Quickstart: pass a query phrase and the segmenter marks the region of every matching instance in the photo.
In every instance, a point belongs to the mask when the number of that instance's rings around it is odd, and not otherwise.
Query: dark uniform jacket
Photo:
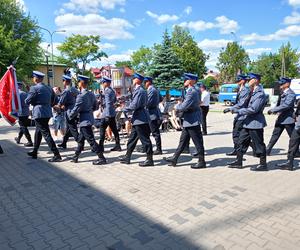
[[[115,117],[116,115],[115,106],[116,100],[117,102],[115,91],[110,87],[106,87],[104,91],[104,101],[102,98],[102,105],[103,111],[101,117],[101,118],[110,117]]]
[[[150,120],[160,120],[161,118],[161,113],[159,109],[160,95],[159,91],[153,86],[152,85],[147,89],[148,99],[147,108],[150,116]]]

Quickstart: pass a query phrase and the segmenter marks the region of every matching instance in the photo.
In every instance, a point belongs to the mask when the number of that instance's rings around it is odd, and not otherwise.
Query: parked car
[[[220,91],[218,96],[218,100],[220,103],[224,103],[226,106],[230,106],[236,103],[236,99],[238,90],[238,84],[225,84],[220,87]]]

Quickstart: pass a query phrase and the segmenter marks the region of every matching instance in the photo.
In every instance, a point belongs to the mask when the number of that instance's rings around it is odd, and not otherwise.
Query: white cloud
[[[126,12],[125,8],[121,8],[118,10],[122,13],[125,13]]]
[[[287,16],[285,17],[283,22],[285,23],[283,24],[290,25],[296,24],[300,23],[300,13],[296,12],[295,10],[294,12],[292,12],[291,16]]]
[[[220,33],[223,34],[230,34],[232,32],[236,32],[239,28],[239,27],[238,23],[234,20],[229,19],[225,16],[218,16],[220,17],[216,17],[215,19],[217,23],[216,22],[215,26],[220,29]]]
[[[159,15],[154,13],[150,11],[146,11],[146,14],[155,20],[158,24],[162,24],[167,22],[174,21],[178,20],[180,18],[176,15],[172,15],[166,14]]]
[[[27,10],[27,8],[25,4],[24,0],[16,0],[16,2],[25,13]]]
[[[299,7],[300,5],[300,0],[288,0],[289,4],[293,7]]]
[[[112,50],[116,49],[116,45],[115,44],[107,43],[101,43],[99,47],[100,47],[101,50]]]
[[[232,40],[221,39],[217,40],[205,39],[199,42],[198,41],[198,45],[201,49],[206,50],[218,50],[222,48],[226,47],[229,42],[232,42]]]
[[[272,48],[254,48],[250,49],[247,49],[246,51],[249,55],[251,57],[255,57],[262,54],[263,53],[267,52],[271,52],[272,50]]]
[[[197,31],[197,32],[215,28],[219,29],[220,33],[223,34],[229,34],[232,32],[236,32],[239,28],[239,26],[237,22],[228,18],[225,16],[219,16],[215,18],[215,22],[206,22],[202,20],[186,22],[184,22],[178,25],[180,26]]]
[[[295,37],[300,35],[300,25],[290,25],[292,26],[288,26],[283,29],[280,29],[274,33],[265,35],[260,35],[256,33],[253,33],[241,36],[244,42],[245,41],[265,41],[280,40],[284,40],[289,38],[290,37]]]
[[[134,51],[135,50],[128,50],[124,52],[119,54],[113,54],[108,56],[108,58],[103,58],[101,62],[104,65],[109,64],[113,65],[118,61],[127,61],[131,60],[131,56]]]
[[[90,35],[99,35],[103,38],[112,40],[115,39],[132,39],[133,35],[126,30],[133,27],[127,20],[119,18],[115,18],[107,19],[104,17],[97,14],[77,15],[71,13],[68,14],[60,15],[55,18],[55,22],[59,29],[66,30],[67,35],[75,34]]]
[[[187,6],[184,10],[184,14],[185,12],[188,16],[192,11],[192,7],[191,6]]]
[[[114,9],[117,5],[125,5],[126,0],[70,0],[70,1],[64,4],[63,3],[63,7],[67,9],[75,12],[77,11],[89,13],[96,13],[101,9],[106,10],[110,10]]]

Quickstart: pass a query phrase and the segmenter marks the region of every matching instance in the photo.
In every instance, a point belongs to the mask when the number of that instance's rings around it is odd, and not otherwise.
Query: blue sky
[[[250,1],[228,0],[212,0],[208,1],[198,0],[178,0],[174,1],[168,0],[46,0],[42,1],[32,0],[18,0],[23,3],[26,11],[38,21],[39,25],[52,31],[65,29],[66,33],[54,35],[55,45],[61,43],[67,35],[74,33],[87,35],[94,34],[100,35],[103,49],[110,57],[102,63],[113,63],[117,60],[128,60],[131,53],[142,45],[150,46],[161,41],[162,32],[167,28],[171,30],[175,24],[188,28],[201,48],[212,57],[207,63],[208,68],[214,69],[218,54],[221,48],[226,46],[229,41],[236,40],[245,47],[253,60],[262,52],[276,52],[281,44],[290,41],[294,47],[298,48],[300,39],[300,0],[254,0]],[[46,47],[50,40],[49,35],[44,33],[42,46]]]

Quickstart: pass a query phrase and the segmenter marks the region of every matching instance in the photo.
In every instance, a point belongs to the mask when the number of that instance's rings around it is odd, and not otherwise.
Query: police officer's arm
[[[243,108],[235,111],[241,115],[248,115],[255,114],[261,111],[264,107],[266,103],[266,98],[264,94],[261,94],[261,95],[257,97],[253,103],[249,104],[250,105],[246,108]]]
[[[292,107],[294,107],[295,99],[295,94],[288,94],[285,99],[283,103],[282,104],[271,109],[272,112],[274,113],[283,112],[291,108]]]
[[[183,112],[191,108],[193,104],[194,100],[193,99],[192,91],[187,91],[184,101],[180,104],[176,105],[176,109],[177,111],[181,111]]]
[[[126,108],[125,106],[124,112],[133,111],[137,110],[137,109],[141,108],[140,95],[137,91],[136,93],[134,93],[132,101]]]
[[[33,105],[35,104],[37,93],[35,90],[34,86],[30,87],[30,90],[29,90],[27,98],[26,97],[25,102],[28,106],[29,104]]]
[[[60,106],[64,106],[66,102],[67,95],[67,91],[65,90],[64,90],[61,95],[59,99],[58,104]]]
[[[110,115],[108,114],[109,110],[108,107],[113,106],[115,102],[113,98],[111,97],[113,97],[111,92],[109,91],[111,90],[106,90],[105,92],[105,96],[104,101],[105,99],[105,105],[106,109],[105,110],[106,112],[105,117],[107,117]]]
[[[83,99],[81,95],[78,95],[76,99],[76,100],[75,104],[73,108],[68,115],[70,120],[76,117],[81,110],[82,106],[84,102],[83,103]]]
[[[243,93],[242,91],[243,95],[240,94],[238,102],[233,106],[230,108],[231,110],[235,109],[239,109],[243,108],[249,97],[250,91],[250,90],[251,89],[247,88],[248,91],[243,91]]]
[[[149,90],[148,92],[148,96],[147,107],[149,108],[154,107],[156,106],[154,102],[155,101],[154,97],[155,99],[154,95],[155,97],[155,91],[153,90]]]

